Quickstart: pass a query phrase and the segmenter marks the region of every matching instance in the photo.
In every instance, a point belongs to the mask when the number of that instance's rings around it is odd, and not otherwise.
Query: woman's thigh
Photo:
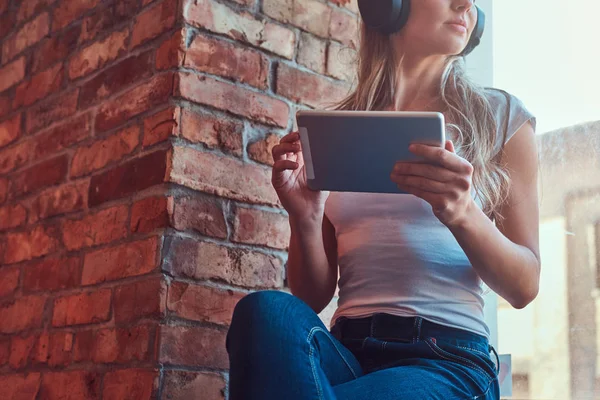
[[[468,368],[449,361],[424,359],[404,360],[408,364],[384,369],[369,373],[349,382],[334,386],[334,392],[338,400],[429,400],[459,400],[470,399],[487,400],[494,399],[495,380],[486,381],[486,378]]]

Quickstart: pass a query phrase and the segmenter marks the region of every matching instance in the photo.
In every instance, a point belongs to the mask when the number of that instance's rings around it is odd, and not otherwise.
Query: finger
[[[452,182],[456,177],[456,173],[445,168],[439,166],[421,163],[413,163],[399,162],[396,163],[392,172],[393,175],[406,175],[419,176],[441,182]]]
[[[300,139],[299,132],[295,131],[288,134],[281,138],[280,143],[289,143],[297,141]]]
[[[393,176],[392,179],[393,182],[404,187],[411,187],[423,191],[440,194],[446,193],[450,191],[450,188],[447,184],[433,180],[415,176]]]
[[[272,150],[272,155],[274,161],[282,160],[286,154],[291,153],[295,154],[301,150],[300,143],[281,143],[281,144],[274,146]]]
[[[418,144],[412,144],[408,149],[414,154],[422,157],[426,160],[437,164],[448,169],[458,173],[463,173],[472,171],[472,166],[468,161],[449,151],[444,148],[433,146]]]
[[[288,170],[295,170],[299,167],[299,163],[289,160],[279,160],[274,163],[273,167],[273,171],[278,173],[281,172]]]
[[[447,140],[445,143],[445,149],[452,153],[456,153],[455,148],[452,141],[451,140]]]
[[[407,193],[411,194],[425,201],[431,205],[432,204],[436,201],[435,197],[436,195],[432,193],[421,190],[413,187],[407,186],[398,185],[398,188],[403,191]]]

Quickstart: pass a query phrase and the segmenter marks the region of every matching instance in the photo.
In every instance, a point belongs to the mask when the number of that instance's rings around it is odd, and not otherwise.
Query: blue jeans
[[[358,319],[340,318],[330,332],[311,308],[297,297],[279,291],[261,291],[246,296],[236,304],[226,342],[230,363],[230,400],[255,399],[308,400],[312,399],[409,400],[499,399],[499,388],[496,366],[490,356],[491,347],[485,337],[466,331],[436,324],[419,317],[401,317],[383,314]]]

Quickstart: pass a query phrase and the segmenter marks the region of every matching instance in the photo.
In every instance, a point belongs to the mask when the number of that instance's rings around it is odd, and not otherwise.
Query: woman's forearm
[[[297,218],[290,217],[291,234],[287,267],[287,274],[288,284],[293,294],[307,303],[314,311],[318,313],[329,304],[337,283],[337,274],[331,274],[324,246],[322,229],[323,215],[312,218]]]
[[[508,301],[515,308],[523,308],[536,297],[539,289],[540,261],[533,251],[526,247],[515,243],[508,239],[474,202],[466,218],[458,224],[449,228],[466,254],[473,267],[484,282],[493,290]]]

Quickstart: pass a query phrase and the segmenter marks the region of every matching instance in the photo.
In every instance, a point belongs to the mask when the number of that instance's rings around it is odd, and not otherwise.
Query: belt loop
[[[419,317],[415,317],[413,327],[413,337],[412,344],[417,343],[418,340],[420,340],[420,332],[421,318]]]
[[[377,320],[378,318],[377,319],[378,314],[376,313],[372,315],[370,321],[370,337],[375,337]]]
[[[493,346],[491,345],[489,345],[490,350],[494,353],[497,361],[496,367],[497,365],[497,371],[499,374],[500,370],[500,363],[499,356],[497,352]]]

